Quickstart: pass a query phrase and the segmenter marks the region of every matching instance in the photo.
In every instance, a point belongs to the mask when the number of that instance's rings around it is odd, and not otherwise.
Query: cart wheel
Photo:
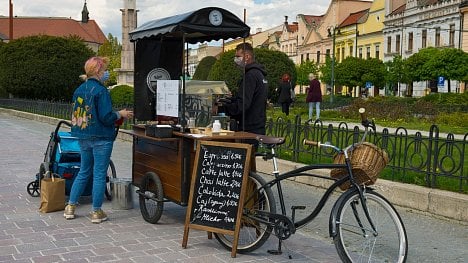
[[[143,218],[148,222],[154,224],[158,222],[162,214],[164,202],[163,201],[163,189],[161,181],[159,177],[155,173],[151,172],[147,172],[142,179],[142,182],[140,186],[139,203],[141,213]]]
[[[27,185],[27,191],[30,196],[34,197],[38,197],[40,195],[39,186],[39,182],[40,181],[36,180],[31,182]]]
[[[110,160],[109,166],[107,172],[106,180],[106,184],[105,195],[107,200],[110,201],[112,200],[113,186],[113,185],[111,182],[111,178],[116,178],[116,171],[115,166],[112,160]]]

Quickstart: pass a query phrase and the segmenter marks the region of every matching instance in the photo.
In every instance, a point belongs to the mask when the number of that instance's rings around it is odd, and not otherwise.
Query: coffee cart
[[[189,198],[189,190],[197,142],[201,140],[211,140],[231,142],[237,142],[247,139],[253,139],[257,135],[249,133],[225,131],[215,134],[211,133],[197,134],[187,126],[189,118],[194,117],[200,127],[220,116],[213,116],[211,109],[214,96],[221,96],[229,92],[218,82],[194,82],[186,80],[188,44],[193,44],[216,40],[224,40],[248,36],[250,28],[237,17],[228,11],[217,7],[208,7],[191,12],[148,22],[130,32],[130,40],[135,43],[135,98],[134,112],[137,123],[148,122],[158,123],[155,125],[135,124],[132,130],[127,132],[133,136],[132,183],[139,188],[138,193],[141,213],[144,219],[152,224],[158,222],[162,213],[164,202],[170,201],[183,206],[187,205]],[[196,98],[200,103],[193,103]]]

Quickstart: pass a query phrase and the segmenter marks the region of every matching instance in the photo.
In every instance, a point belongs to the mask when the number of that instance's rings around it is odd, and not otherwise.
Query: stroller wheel
[[[110,160],[106,178],[106,184],[105,195],[107,200],[110,201],[112,200],[113,184],[111,183],[112,179],[115,179],[116,177],[116,173],[115,166],[112,160]]]
[[[38,180],[30,182],[27,186],[27,191],[30,196],[34,197],[38,197],[40,195],[39,182]]]

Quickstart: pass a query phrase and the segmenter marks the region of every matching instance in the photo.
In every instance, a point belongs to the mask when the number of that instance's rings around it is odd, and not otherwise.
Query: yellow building
[[[335,47],[336,61],[341,62],[348,56],[356,57],[364,59],[375,58],[383,60],[383,32],[385,13],[385,0],[374,0],[369,8],[352,13],[350,13],[348,17],[343,20],[339,26],[336,34]],[[341,89],[336,89],[344,94],[348,94],[350,92],[346,86]],[[378,90],[374,89],[369,90],[369,95],[374,96],[378,94]],[[354,96],[360,96],[360,89],[355,89],[352,95]]]

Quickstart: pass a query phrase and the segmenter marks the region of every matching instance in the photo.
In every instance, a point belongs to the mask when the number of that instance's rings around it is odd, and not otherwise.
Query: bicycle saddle
[[[260,135],[256,137],[256,140],[263,144],[268,145],[273,145],[271,146],[279,145],[283,144],[285,141],[283,137],[273,137],[264,135]]]

